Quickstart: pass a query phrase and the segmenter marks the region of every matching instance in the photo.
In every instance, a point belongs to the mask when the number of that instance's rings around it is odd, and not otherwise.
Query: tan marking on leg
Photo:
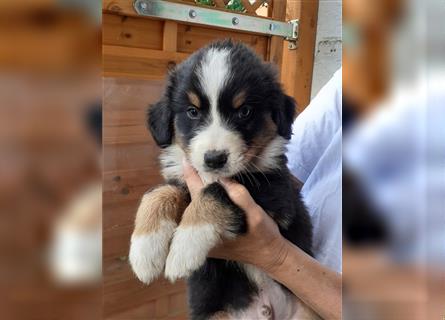
[[[142,199],[136,215],[135,224],[134,235],[141,235],[153,232],[159,230],[161,221],[166,220],[179,222],[181,216],[188,204],[185,189],[170,185],[164,185],[153,190],[144,195]]]
[[[231,210],[226,207],[221,203],[219,201],[208,195],[204,195],[201,193],[186,209],[180,224],[183,226],[193,226],[205,224],[211,224],[217,228],[218,232],[222,232],[225,228],[231,221],[232,214]]]

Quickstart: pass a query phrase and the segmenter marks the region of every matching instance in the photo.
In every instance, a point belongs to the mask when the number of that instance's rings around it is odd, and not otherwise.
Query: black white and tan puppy
[[[207,258],[208,252],[224,239],[232,239],[247,232],[245,213],[231,201],[218,179],[228,176],[244,185],[258,204],[276,221],[282,235],[307,253],[311,254],[312,229],[310,219],[299,194],[299,190],[286,165],[286,144],[291,136],[291,128],[296,108],[294,100],[284,94],[272,65],[262,62],[252,50],[241,44],[230,41],[215,42],[196,52],[171,72],[164,96],[148,109],[148,125],[154,139],[162,149],[160,160],[166,183],[145,194],[137,212],[134,232],[131,239],[130,260],[134,272],[141,281],[149,283],[164,272],[165,276],[173,281],[179,278],[188,278],[190,311],[192,319],[209,319],[218,317],[240,319],[266,296],[270,303],[269,316],[281,320],[293,318],[289,312],[300,314],[301,320],[311,317],[302,310],[308,309],[286,289],[253,266],[230,261]],[[192,202],[183,178],[182,168],[183,158],[187,159],[198,172],[206,186]]]

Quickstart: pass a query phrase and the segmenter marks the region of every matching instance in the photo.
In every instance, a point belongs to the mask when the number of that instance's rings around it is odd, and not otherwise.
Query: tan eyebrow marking
[[[234,96],[233,101],[233,106],[236,110],[237,109],[242,106],[246,98],[246,94],[245,91],[242,91],[240,92]]]
[[[200,108],[200,100],[198,96],[193,92],[187,92],[188,97],[192,105],[193,104],[196,108]]]

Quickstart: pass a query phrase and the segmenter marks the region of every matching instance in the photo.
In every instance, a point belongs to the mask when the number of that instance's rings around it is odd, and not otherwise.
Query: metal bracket
[[[290,24],[292,25],[292,37],[288,37],[285,39],[289,41],[288,45],[288,49],[293,50],[297,49],[297,42],[299,35],[299,20],[297,19],[293,19],[295,20],[290,20],[289,23]]]
[[[244,31],[274,36],[280,36],[291,42],[296,43],[298,36],[298,20],[293,20],[289,23],[240,14],[211,9],[209,8],[159,0],[135,0],[133,5],[135,10],[139,15],[196,24],[223,28],[240,31]]]

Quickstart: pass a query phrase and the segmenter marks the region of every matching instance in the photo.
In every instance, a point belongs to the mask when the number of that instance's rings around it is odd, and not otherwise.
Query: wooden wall
[[[103,140],[104,144],[103,193],[103,233],[104,319],[182,319],[186,317],[186,296],[184,282],[171,285],[164,279],[147,286],[138,281],[132,273],[127,257],[135,213],[143,193],[162,181],[157,161],[158,149],[146,129],[145,122],[145,114],[147,106],[158,99],[163,89],[163,81],[155,80],[133,80],[113,78],[106,78],[104,82],[104,119]]]

